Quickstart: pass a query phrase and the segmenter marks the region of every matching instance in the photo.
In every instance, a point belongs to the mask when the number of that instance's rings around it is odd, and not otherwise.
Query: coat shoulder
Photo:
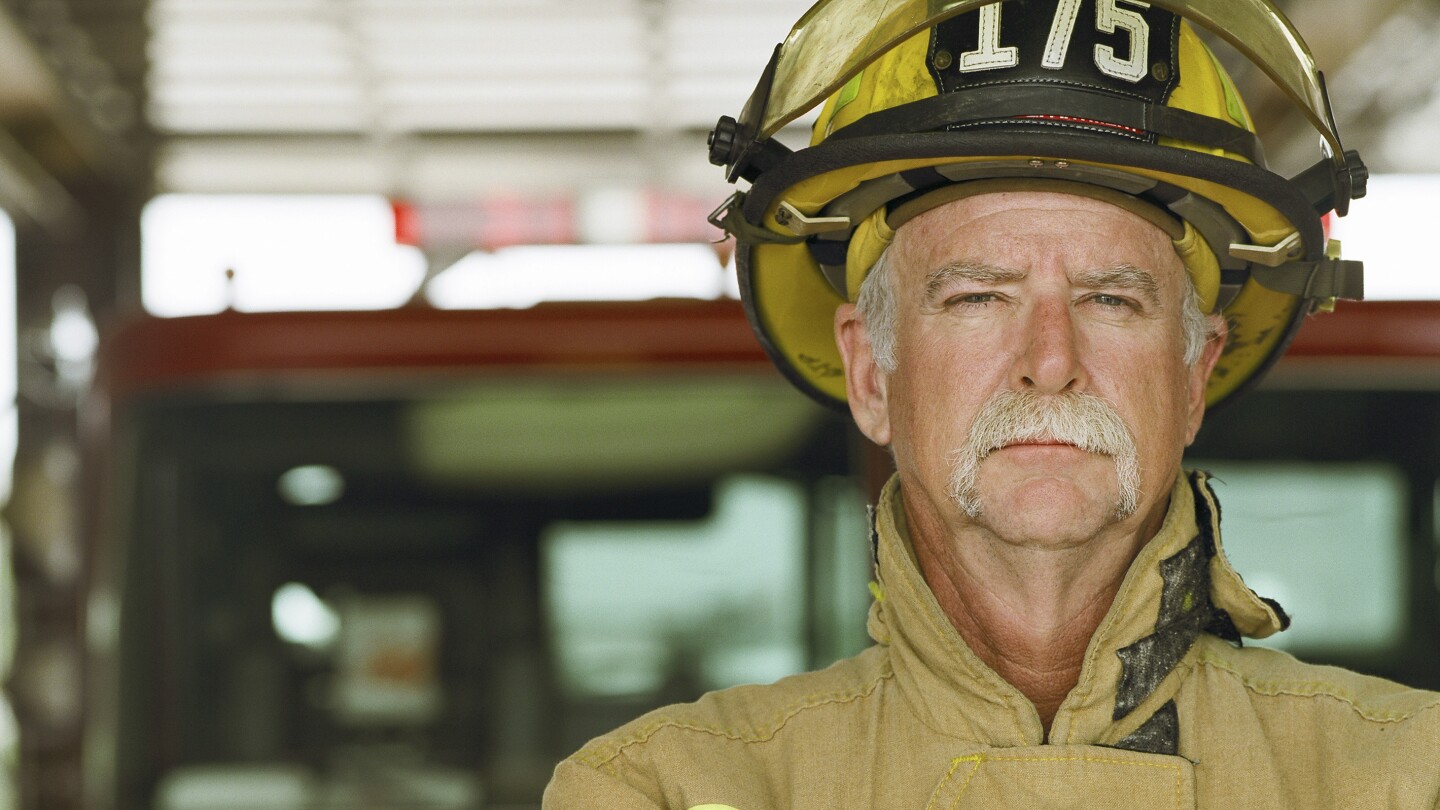
[[[1260,647],[1237,648],[1217,638],[1206,636],[1199,645],[1197,666],[1229,675],[1254,697],[1317,699],[1347,707],[1350,712],[1365,720],[1378,723],[1417,722],[1440,729],[1440,693],[1413,688],[1381,678],[1358,673],[1338,667],[1305,663],[1284,652]]]
[[[744,685],[708,693],[693,703],[670,705],[653,711],[591,742],[570,757],[570,761],[596,768],[602,768],[629,749],[650,745],[660,734],[677,733],[699,740],[709,738],[746,743],[765,742],[776,738],[796,717],[828,707],[848,705],[872,696],[893,674],[885,647],[872,647],[859,655],[839,662],[825,669],[787,677],[769,685]]]

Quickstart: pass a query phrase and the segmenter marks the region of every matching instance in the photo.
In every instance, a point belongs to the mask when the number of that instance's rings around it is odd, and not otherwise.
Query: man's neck
[[[906,512],[920,569],[940,605],[957,631],[979,658],[1032,701],[1047,732],[1058,709],[1078,681],[1089,641],[1106,615],[1135,556],[1164,520],[1165,504],[1160,504],[1153,517],[1131,527],[1113,526],[1078,545],[1054,548],[1012,543],[978,526],[942,529],[907,503]]]

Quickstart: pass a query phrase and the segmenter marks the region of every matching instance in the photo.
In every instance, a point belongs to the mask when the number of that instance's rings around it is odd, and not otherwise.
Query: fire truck
[[[871,555],[864,506],[887,474],[888,457],[861,441],[846,417],[808,402],[777,375],[754,340],[737,301],[546,304],[525,310],[445,311],[422,306],[372,312],[238,313],[129,322],[106,339],[89,420],[94,491],[84,767],[89,808],[536,808],[553,764],[591,738],[653,707],[822,665],[863,649]],[[1291,609],[1295,652],[1433,689],[1440,686],[1440,597],[1436,569],[1440,460],[1440,303],[1365,303],[1312,320],[1260,390],[1209,418],[1187,461],[1218,474],[1228,550],[1252,587]]]

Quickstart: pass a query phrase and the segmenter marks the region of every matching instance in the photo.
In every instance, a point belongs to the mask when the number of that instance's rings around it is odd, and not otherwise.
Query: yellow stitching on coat
[[[952,807],[957,807],[960,799],[982,762],[1080,762],[1137,766],[1175,771],[1175,807],[1180,808],[1183,795],[1183,772],[1177,764],[1144,762],[1120,759],[1097,757],[1036,757],[1014,756],[993,756],[980,754],[955,760],[950,771],[952,773],[959,762],[972,759],[976,761],[975,767],[962,786]]]
[[[955,801],[951,805],[951,810],[955,810],[959,805],[960,800],[979,769],[984,760],[984,755],[976,755],[971,757],[962,758],[956,761],[973,760],[972,768],[961,785],[959,791],[956,795]]]
[[[973,777],[974,771],[978,768],[980,759],[976,756],[957,758],[951,761],[951,765],[937,785],[929,801],[926,806],[928,810],[939,800],[939,796],[941,791],[949,781],[962,762],[970,761],[974,761],[975,765],[965,783],[967,786],[969,782],[969,777]],[[964,789],[962,785],[962,794]]]
[[[860,690],[840,690],[803,696],[799,702],[777,712],[765,723],[755,725],[744,731],[731,728],[682,722],[672,717],[660,717],[623,739],[599,745],[588,754],[583,750],[570,757],[574,761],[598,769],[604,768],[629,746],[646,742],[653,735],[666,728],[675,728],[706,733],[741,742],[763,742],[773,738],[792,718],[806,710],[829,704],[843,704],[867,697],[872,694],[881,682],[893,677],[894,673],[887,659],[881,663],[879,674]]]
[[[1201,652],[1200,662],[1221,669],[1238,677],[1247,689],[1266,696],[1327,697],[1341,701],[1363,718],[1375,722],[1397,722],[1406,720],[1423,712],[1440,707],[1440,699],[1434,699],[1405,713],[1381,712],[1358,704],[1355,696],[1331,681],[1257,680],[1226,661],[1206,652]]]

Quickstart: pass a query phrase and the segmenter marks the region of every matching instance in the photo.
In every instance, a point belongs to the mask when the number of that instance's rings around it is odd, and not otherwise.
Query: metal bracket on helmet
[[[806,236],[789,236],[777,233],[766,228],[753,225],[744,217],[743,210],[745,193],[737,191],[709,215],[708,220],[711,224],[731,235],[740,241],[755,244],[798,244],[805,241]]]
[[[1364,299],[1363,264],[1358,261],[1346,261],[1339,258],[1339,243],[1333,239],[1328,243],[1325,257],[1317,261],[1295,261],[1303,252],[1303,242],[1299,233],[1295,232],[1279,243],[1270,247],[1231,243],[1229,250],[1230,256],[1250,262],[1250,273],[1257,283],[1268,289],[1311,300],[1330,301],[1340,298],[1355,300]]]
[[[1297,230],[1285,239],[1272,247],[1233,243],[1229,247],[1229,256],[1263,266],[1273,268],[1282,266],[1300,257],[1303,251],[1301,236]]]
[[[1315,262],[1288,262],[1275,267],[1257,266],[1252,268],[1252,276],[1257,283],[1271,290],[1314,300],[1326,300],[1340,298],[1354,300],[1364,299],[1363,262],[1337,259],[1327,257]]]
[[[794,233],[806,237],[819,234],[850,230],[853,226],[849,216],[834,216],[808,217],[788,202],[782,200],[775,215],[776,221]]]

